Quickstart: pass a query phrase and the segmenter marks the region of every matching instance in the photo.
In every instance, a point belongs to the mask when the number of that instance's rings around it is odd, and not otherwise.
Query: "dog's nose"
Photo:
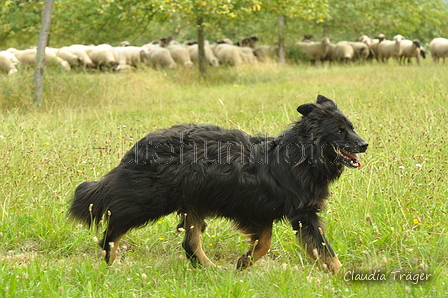
[[[358,142],[358,145],[360,149],[362,152],[366,151],[369,144],[365,141],[361,141],[363,142]]]

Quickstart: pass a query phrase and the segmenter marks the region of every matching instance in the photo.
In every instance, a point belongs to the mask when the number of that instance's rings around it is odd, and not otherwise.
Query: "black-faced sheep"
[[[225,44],[234,45],[234,43],[231,39],[227,38],[223,38],[225,39],[217,39],[216,42],[218,44]]]
[[[406,59],[408,63],[410,63],[410,59],[415,56],[418,65],[420,65],[420,56],[424,57],[424,53],[422,56],[421,53],[421,47],[420,42],[417,38],[413,40],[403,40],[401,43],[402,48],[402,52],[400,58],[401,62],[404,63]]]
[[[431,55],[435,64],[438,64],[440,58],[443,58],[443,65],[445,62],[445,57],[448,57],[448,39],[444,38],[434,38],[430,43],[429,47],[430,49]]]
[[[258,40],[259,40],[258,37],[254,36],[251,36],[253,37],[243,39],[239,41],[238,42],[238,46],[243,47],[249,47],[253,49],[257,48],[256,47],[255,45]]]
[[[205,57],[207,61],[211,66],[218,67],[219,65],[219,61],[218,59],[213,52],[212,48],[207,44],[208,45],[204,45],[205,55]],[[198,63],[198,47],[197,43],[196,43],[189,46],[188,45],[188,50],[190,54],[190,57],[193,63]]]
[[[16,66],[20,63],[18,59],[16,58],[14,54],[7,51],[1,51],[0,54],[0,71],[7,73],[9,75],[11,75],[17,72],[17,70]]]
[[[328,37],[324,37],[321,41],[322,42],[297,42],[296,41],[295,46],[300,49],[300,51],[308,56],[311,60],[316,61],[323,61],[326,56],[330,46],[330,40]]]
[[[401,55],[402,51],[401,44],[402,40],[404,40],[404,37],[400,35],[397,35],[393,37],[394,41],[386,40],[381,41],[378,46],[378,59],[384,62],[386,58],[386,60],[391,57],[396,61],[398,62],[398,59]]]

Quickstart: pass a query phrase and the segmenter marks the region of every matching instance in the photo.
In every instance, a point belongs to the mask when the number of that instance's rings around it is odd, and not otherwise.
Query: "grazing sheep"
[[[260,45],[262,46],[257,46],[254,50],[254,54],[260,62],[270,62],[274,60],[277,55],[277,47],[273,46],[265,45]]]
[[[381,41],[378,46],[378,59],[384,62],[386,58],[386,60],[391,57],[398,63],[398,59],[401,55],[402,51],[401,44],[402,40],[404,40],[404,37],[400,35],[397,35],[393,37],[394,41],[386,40]]]
[[[20,62],[18,60],[13,53],[12,53],[8,51],[1,51],[0,54],[0,71],[7,73],[8,75],[12,75],[18,71],[16,67]]]
[[[311,42],[312,38],[313,40],[314,35],[312,34],[307,34],[303,35],[303,36],[301,41],[304,42]]]
[[[76,67],[80,65],[80,60],[77,55],[63,48],[57,49],[59,48],[52,48],[48,47],[47,46],[46,51],[49,51],[56,56],[61,58],[69,63],[71,67]]]
[[[130,46],[118,47],[114,48],[114,50],[118,55],[118,65],[116,69],[117,71],[129,68],[134,67],[138,68],[142,63],[147,64],[148,61],[149,51],[148,49],[143,47]]]
[[[228,38],[223,38],[225,39],[220,39],[216,40],[216,43],[219,44],[225,44],[234,45],[233,41],[232,40]]]
[[[251,64],[257,64],[258,62],[258,61],[254,53],[254,49],[250,47],[239,47],[240,51],[240,54],[243,61],[244,62]]]
[[[407,58],[408,65],[410,62],[412,57],[415,57],[418,65],[420,65],[420,56],[424,57],[425,55],[426,54],[421,55],[421,47],[420,42],[418,39],[411,40],[403,40],[401,43],[402,48],[402,52],[400,58],[401,63],[404,63]]]
[[[196,40],[187,40],[183,42],[184,47],[185,46],[189,46],[194,45],[198,43]]]
[[[120,47],[126,47],[131,45],[131,43],[127,41],[123,41],[117,46]]]
[[[99,68],[102,69],[105,67],[107,68],[114,69],[118,64],[117,54],[114,51],[111,46],[107,45],[99,45],[95,47],[88,51],[88,54],[93,63]]]
[[[330,44],[326,55],[321,61],[328,61],[330,65],[331,64],[334,62],[334,50],[336,47],[336,45],[334,44]]]
[[[83,46],[71,45],[73,46],[65,47],[61,48],[61,50],[66,50],[72,53],[77,56],[80,61],[80,62],[83,67],[93,68],[96,66],[95,65],[87,53],[86,48],[89,46]]]
[[[217,44],[213,49],[214,52],[220,63],[224,63],[228,64],[232,66],[238,66],[243,63],[243,61],[241,51],[239,47],[232,45],[224,43],[222,44]]]
[[[372,39],[366,35],[363,35],[358,38],[358,41],[365,43],[369,48],[369,58],[374,58],[378,59],[378,46],[381,41],[385,40],[385,38],[386,38],[384,34],[379,34],[377,38],[378,39]]]
[[[333,59],[340,62],[347,63],[353,60],[355,53],[353,47],[346,42],[341,42],[337,44],[336,45],[333,50]]]
[[[370,54],[370,50],[368,45],[362,42],[348,42],[349,45],[352,46],[352,47],[354,51],[354,60],[359,60],[366,61],[368,58]]]
[[[142,46],[148,49],[148,57],[149,59],[157,70],[160,70],[165,67],[171,69],[177,67],[177,65],[168,49],[152,44],[147,44]]]
[[[425,59],[427,54],[426,49],[422,46],[420,46],[420,55],[423,56],[421,57]]]
[[[259,40],[258,37],[254,36],[252,36],[252,37],[240,40],[237,44],[241,47],[249,47],[253,49],[255,49],[255,43]]]
[[[219,61],[218,59],[213,52],[212,48],[208,45],[204,45],[205,55],[205,57],[208,62],[211,66],[218,67],[219,65]],[[191,59],[193,63],[198,63],[198,47],[197,43],[191,45],[187,48],[189,52],[190,56]]]
[[[14,53],[15,57],[19,60],[21,65],[25,67],[31,66],[35,66],[36,62],[36,59],[37,49],[35,48],[31,49],[23,50],[19,50]],[[68,62],[58,57],[51,51],[49,51],[45,50],[45,57],[44,64],[47,65],[54,62],[55,63],[59,65],[65,70],[70,71],[70,66]]]
[[[296,42],[295,45],[297,47],[313,61],[323,61],[323,60],[326,56],[330,46],[330,40],[328,37],[324,37],[321,41],[322,42]]]
[[[173,58],[178,64],[183,65],[187,67],[192,67],[193,63],[191,59],[189,51],[186,47],[176,44],[171,44],[166,47],[170,52]]]
[[[444,38],[434,38],[430,43],[429,48],[430,46],[430,49],[431,55],[435,64],[438,64],[440,58],[443,58],[443,64],[445,64],[445,57],[448,57],[448,39]]]

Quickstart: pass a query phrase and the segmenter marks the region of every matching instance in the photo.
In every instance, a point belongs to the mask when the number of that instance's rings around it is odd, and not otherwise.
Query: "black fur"
[[[123,158],[120,164],[97,182],[84,182],[78,186],[69,212],[72,217],[90,225],[96,225],[109,210],[108,226],[99,245],[106,251],[106,260],[110,265],[116,257],[116,248],[121,238],[128,230],[156,221],[161,217],[177,211],[182,216],[178,228],[183,228],[186,232],[183,245],[189,258],[195,263],[213,265],[203,253],[200,242],[200,234],[207,227],[204,220],[208,217],[223,217],[229,219],[242,231],[251,237],[251,249],[238,260],[238,268],[246,268],[269,250],[272,223],[286,218],[297,233],[299,242],[313,259],[320,258],[327,268],[336,273],[341,265],[324,234],[323,226],[317,214],[325,207],[325,200],[329,194],[329,184],[340,176],[345,165],[349,167],[360,167],[357,153],[364,152],[369,145],[354,132],[352,124],[331,99],[319,95],[316,103],[310,103],[299,106],[298,111],[304,116],[278,137],[252,137],[239,130],[230,130],[210,125],[180,125],[150,133],[136,144]]]

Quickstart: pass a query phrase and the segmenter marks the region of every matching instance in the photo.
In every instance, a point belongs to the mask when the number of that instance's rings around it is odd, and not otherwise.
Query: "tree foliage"
[[[336,36],[349,33],[353,37],[362,34],[373,36],[383,33],[390,37],[400,34],[410,38],[430,39],[435,36],[446,34],[446,22],[442,21],[448,19],[448,12],[445,4],[438,0],[403,0],[391,1],[387,0],[375,1],[366,0],[348,1],[329,0],[330,12],[330,19],[324,23],[324,27],[332,36]]]
[[[313,33],[317,38],[326,33],[335,40],[353,39],[363,33],[372,36],[383,33],[390,37],[399,33],[408,38],[419,38],[427,41],[434,37],[448,37],[448,12],[446,4],[439,0],[381,0],[377,1],[363,0],[231,0],[54,0],[54,4],[50,40],[51,46],[59,46],[76,43],[91,44],[107,43],[116,44],[125,39],[135,44],[142,44],[167,35],[180,39],[195,39],[197,32],[197,16],[204,16],[204,37],[213,40],[217,38],[229,37],[235,40],[256,35],[265,43],[274,43],[277,39],[277,18],[281,15],[286,17],[285,35],[288,40],[296,40],[306,33]],[[25,47],[37,44],[40,25],[44,4],[43,0],[3,0],[0,4],[0,48]]]

